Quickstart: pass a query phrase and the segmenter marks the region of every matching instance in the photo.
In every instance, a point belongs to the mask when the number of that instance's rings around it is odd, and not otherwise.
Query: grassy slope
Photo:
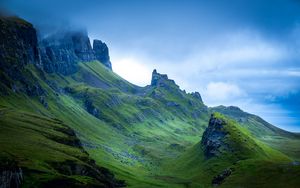
[[[54,74],[42,74],[32,66],[27,67],[46,91],[45,98],[48,104],[48,108],[41,106],[37,97],[28,97],[24,95],[11,93],[0,98],[0,106],[11,109],[11,113],[17,114],[19,110],[61,120],[74,129],[83,144],[84,148],[97,163],[114,171],[118,178],[125,179],[130,187],[177,187],[209,185],[210,179],[206,177],[208,171],[210,178],[224,167],[230,165],[232,161],[205,161],[197,144],[200,140],[209,118],[209,113],[203,104],[190,95],[178,90],[175,86],[155,88],[150,87],[140,88],[129,83],[110,71],[98,62],[81,63],[79,72],[73,75],[65,76]],[[87,99],[101,114],[97,118],[88,112],[85,105]],[[176,102],[177,106],[170,106],[166,104],[170,102]],[[267,147],[263,146],[270,153],[275,152]],[[153,91],[158,94],[159,98],[153,95]],[[43,157],[37,160],[44,161]],[[175,160],[176,164],[169,162]],[[23,143],[19,143],[20,148]],[[180,156],[179,161],[176,159]]]
[[[161,172],[160,165],[166,159],[176,157],[185,148],[192,145],[197,142],[205,127],[205,118],[199,118],[198,122],[189,115],[179,116],[173,114],[174,110],[170,106],[168,109],[164,108],[166,100],[158,101],[150,97],[151,90],[143,92],[139,92],[140,89],[117,76],[103,66],[98,62],[80,64],[81,68],[78,73],[67,77],[54,74],[42,74],[33,67],[28,67],[47,93],[45,97],[48,104],[48,108],[43,107],[38,101],[38,97],[30,98],[24,95],[16,95],[11,93],[10,95],[1,97],[1,105],[7,107],[20,109],[54,118],[57,118],[65,122],[76,131],[77,135],[81,140],[85,148],[91,156],[99,165],[110,168],[116,172],[118,177],[126,179],[130,187],[131,186],[155,187],[159,185],[166,185],[165,180],[155,179],[152,177]],[[87,112],[83,102],[88,99],[101,111],[101,118],[96,118]],[[71,93],[60,92],[61,88],[66,88],[71,89]],[[187,103],[187,100],[194,100],[191,96],[187,96],[186,99],[177,102]],[[86,77],[87,74],[92,74],[96,77]]]
[[[234,119],[240,123],[240,125],[248,129],[252,134],[254,136],[261,141],[269,146],[278,150],[282,152],[296,160],[300,160],[300,152],[299,148],[300,142],[300,134],[291,133],[278,128],[270,124],[259,117],[245,112],[236,107],[229,107],[219,106],[217,107],[211,108],[212,111],[216,111],[226,115],[227,116]]]
[[[66,183],[70,183],[74,186],[82,187],[84,185],[102,185],[99,181],[88,175],[81,175],[69,169],[67,163],[82,169],[87,168],[93,168],[88,162],[90,159],[87,153],[81,147],[77,145],[79,140],[68,126],[63,123],[62,121],[26,111],[18,110],[1,106],[0,109],[0,148],[1,146],[0,160],[1,166],[8,161],[13,161],[19,167],[21,167],[24,174],[24,187],[41,187],[52,182],[54,187],[55,181],[60,181]]]
[[[293,165],[293,164],[290,158],[282,153],[271,148],[253,137],[247,129],[243,128],[237,123],[220,114],[216,114],[217,117],[226,121],[226,126],[224,126],[224,132],[228,132],[228,136],[225,137],[225,143],[229,145],[232,151],[223,153],[219,156],[207,159],[204,155],[201,144],[199,143],[194,146],[177,159],[170,162],[168,166],[172,168],[173,166],[173,171],[177,172],[177,176],[184,177],[190,180],[190,187],[210,187],[213,177],[221,173],[225,169],[232,168],[233,172],[220,187],[297,187],[300,182],[299,178],[296,178],[300,171],[300,165]]]

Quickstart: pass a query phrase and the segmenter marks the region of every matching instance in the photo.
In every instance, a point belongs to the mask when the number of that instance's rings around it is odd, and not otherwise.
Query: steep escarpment
[[[6,188],[11,188],[9,187],[15,188],[19,188],[22,186],[23,180],[23,174],[22,169],[18,166],[17,162],[13,160],[10,158],[3,158],[3,156],[1,156],[0,161],[1,166],[0,167],[0,186]]]
[[[115,187],[124,186],[124,182],[116,180],[113,173],[107,169],[99,166],[91,159],[89,155],[82,146],[80,141],[74,131],[62,121],[55,118],[53,113],[49,111],[51,99],[59,94],[52,91],[53,83],[46,80],[45,63],[40,60],[40,53],[35,30],[31,24],[21,19],[14,17],[0,17],[0,76],[1,80],[0,85],[1,92],[0,123],[1,128],[0,145],[0,187],[19,187],[23,186],[48,187]],[[81,36],[76,36],[71,39],[75,42],[73,48],[77,58],[84,60],[89,60],[93,54],[88,39]],[[27,107],[22,106],[27,103]]]
[[[225,108],[223,112],[234,112],[237,122],[217,113],[210,115],[215,109],[206,107],[199,92],[187,93],[165,74],[153,71],[151,84],[144,87],[135,86],[111,71],[107,45],[100,41],[95,41],[92,48],[86,32],[78,31],[68,31],[44,38],[37,46],[42,57],[42,61],[30,61],[26,63],[12,62],[21,66],[8,66],[11,61],[5,60],[0,68],[1,81],[0,110],[0,159],[1,181],[5,184],[41,187],[112,187],[125,186],[124,182],[117,179],[124,179],[128,187],[209,187],[213,184],[231,187],[245,187],[248,178],[253,179],[260,178],[250,170],[255,169],[267,180],[266,174],[283,177],[280,173],[267,173],[269,168],[288,174],[300,172],[297,161],[291,161],[286,156],[256,139],[262,135],[256,132],[270,133],[270,129],[264,129],[256,118],[248,118],[246,113],[234,108]],[[296,134],[290,133],[294,139],[295,150],[286,149],[287,153],[293,153],[297,158],[299,149]],[[275,140],[280,136],[279,142],[285,136],[272,131],[272,134],[265,134]],[[11,43],[7,42],[0,45],[6,51]],[[25,44],[26,38],[19,37],[20,42]],[[271,146],[281,148],[277,143],[272,142]],[[299,180],[295,180],[291,185],[298,185]],[[240,178],[247,173],[246,179]],[[20,22],[13,19],[13,24]],[[252,122],[245,126],[244,122]],[[25,25],[29,27],[34,28],[29,24]],[[11,74],[6,73],[11,70]]]
[[[40,43],[42,62],[44,70],[49,73],[60,73],[66,75],[74,73],[78,70],[78,62],[88,62],[97,60],[110,69],[111,69],[111,65],[108,48],[105,43],[104,43],[99,40],[94,40],[93,49],[91,45],[90,40],[88,36],[86,31],[66,31],[57,33],[42,39]]]
[[[92,48],[90,44],[90,41],[85,31],[65,31],[67,32],[58,33],[50,36],[44,39],[40,42],[43,67],[46,72],[51,73],[57,72],[65,75],[77,72],[77,63],[81,61],[85,62],[95,60],[95,56],[93,52]]]
[[[100,40],[97,40],[97,39],[93,41],[93,48],[95,55],[96,59],[102,63],[107,67],[110,69],[112,69],[112,65],[111,64],[109,54],[109,50],[106,44]]]
[[[36,31],[31,24],[19,18],[15,17],[0,17],[0,31],[1,35],[0,42],[1,46],[0,47],[0,64],[1,68],[7,70],[13,67],[19,66],[23,67],[25,65],[30,64],[35,64],[40,65],[40,57],[37,42]],[[7,73],[12,74],[11,71]]]
[[[41,67],[41,63],[39,49],[38,50],[36,31],[31,24],[19,18],[15,17],[0,17],[0,68],[1,66],[0,75],[1,82],[0,85],[0,93],[4,94],[8,94],[8,90],[10,89],[14,92],[26,93],[31,96],[36,96],[40,95],[44,92],[41,87],[36,81],[30,71],[26,70],[26,66],[32,66]]]

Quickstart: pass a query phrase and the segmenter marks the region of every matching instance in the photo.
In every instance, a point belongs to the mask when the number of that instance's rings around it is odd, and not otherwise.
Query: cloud
[[[242,90],[236,85],[231,83],[219,82],[210,82],[206,87],[202,94],[204,99],[208,101],[210,103],[226,103],[229,101],[236,100],[234,99],[240,98],[246,96],[246,93]]]
[[[116,56],[115,58],[112,58],[113,64],[113,69],[116,73],[130,82],[140,86],[144,86],[149,84],[151,79],[151,74],[152,70],[146,65],[134,57],[120,57]]]

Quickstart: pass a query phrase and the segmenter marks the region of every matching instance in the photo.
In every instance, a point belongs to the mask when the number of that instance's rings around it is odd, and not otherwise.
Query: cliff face
[[[49,73],[57,72],[66,75],[74,73],[77,71],[77,62],[86,62],[98,60],[107,67],[111,70],[111,65],[108,48],[105,43],[104,43],[99,40],[95,40],[93,44],[93,49],[90,43],[90,39],[85,31],[66,31],[68,32],[59,33],[51,36],[44,39],[40,42],[41,50],[42,61],[44,70]]]
[[[107,67],[110,69],[112,69],[112,66],[110,60],[109,54],[109,50],[106,44],[100,40],[94,40],[93,43],[93,49],[97,60],[98,60],[102,63]]]
[[[57,72],[66,75],[76,72],[77,68],[76,66],[77,62],[83,61],[83,62],[96,60],[93,51],[91,47],[89,38],[85,32],[81,32],[66,32],[54,35],[44,39],[40,42],[42,61],[44,70],[49,73]]]
[[[25,65],[32,64],[40,68],[41,66],[40,54],[39,52],[36,31],[31,24],[23,20],[16,17],[0,17],[0,65],[1,69],[0,74],[0,93],[7,94],[7,88],[11,89],[15,92],[22,92],[27,94],[31,96],[41,95],[43,92],[40,86],[36,82],[33,77],[32,74],[25,69]]]
[[[30,63],[40,65],[40,57],[38,48],[37,43],[36,31],[31,24],[21,19],[14,17],[0,17],[0,36],[1,34],[0,41],[0,66],[9,69],[15,66],[23,66]]]
[[[42,72],[42,70],[48,73],[59,73],[65,75],[74,74],[78,68],[78,62],[86,62],[98,60],[111,70],[111,65],[108,48],[105,43],[95,39],[94,44],[95,51],[91,46],[89,38],[86,31],[71,31],[61,32],[46,38],[38,42],[36,31],[33,25],[17,17],[8,17],[0,16],[0,65],[1,69],[0,74],[0,93],[7,94],[8,88],[9,88],[14,92],[20,92],[25,93],[31,96],[41,96],[45,93],[38,84],[31,72],[27,70],[26,65],[32,64]]]
[[[17,162],[12,160],[13,159],[6,158],[8,159],[0,159],[1,166],[0,167],[0,187],[3,188],[20,188],[22,184],[23,178],[22,168],[21,170],[20,166],[19,168]]]
[[[208,158],[220,155],[222,151],[225,147],[227,150],[227,145],[224,141],[224,137],[229,133],[224,129],[224,126],[226,126],[226,122],[223,119],[215,117],[215,115],[212,115],[209,121],[208,127],[207,128],[203,134],[203,136],[201,142],[202,147],[204,152],[204,155]]]

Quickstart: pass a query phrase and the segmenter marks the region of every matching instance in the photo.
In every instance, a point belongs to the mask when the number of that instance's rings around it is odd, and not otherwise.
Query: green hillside
[[[178,158],[172,161],[167,165],[179,176],[189,180],[191,187],[209,187],[213,186],[224,187],[298,187],[300,179],[296,177],[299,175],[300,165],[287,156],[280,152],[275,150],[253,137],[249,131],[241,126],[236,122],[218,113],[214,113],[211,118],[208,127],[203,135],[202,139],[203,140],[185,152]]]
[[[297,160],[299,160],[300,153],[299,152],[300,138],[300,134],[294,134],[278,128],[272,125],[261,118],[255,115],[247,113],[236,107],[229,107],[219,106],[210,109],[213,111],[219,112],[229,117],[235,119],[242,126],[246,128],[251,132],[253,136],[269,146],[274,148]]]
[[[273,126],[256,116],[246,113],[235,107],[224,107],[208,108],[203,102],[199,93],[187,93],[165,74],[161,74],[154,70],[148,86],[140,87],[133,85],[116,74],[104,64],[96,60],[76,62],[58,62],[52,67],[52,55],[46,67],[40,60],[24,61],[36,58],[32,51],[38,50],[36,40],[24,40],[36,33],[30,24],[20,24],[21,29],[15,28],[21,20],[14,18],[0,20],[0,30],[0,34],[7,37],[0,39],[0,49],[8,53],[0,53],[0,169],[3,174],[2,179],[7,180],[9,185],[20,184],[24,187],[135,187],[139,188],[154,187],[209,187],[216,185],[224,187],[296,187],[299,183],[299,167],[300,151],[298,145],[300,141],[299,135],[287,132]],[[61,46],[56,46],[47,54],[52,54],[60,50]],[[74,55],[69,49],[61,50],[70,57]],[[25,52],[25,47],[34,48]],[[1,46],[12,47],[7,50]],[[73,68],[71,72],[63,69]],[[14,24],[6,24],[13,20]]]

